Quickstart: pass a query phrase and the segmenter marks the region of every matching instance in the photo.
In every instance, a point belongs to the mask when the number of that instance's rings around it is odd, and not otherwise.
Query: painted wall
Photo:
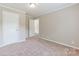
[[[39,30],[40,28],[40,37],[45,38],[46,38],[51,41],[55,41],[59,43],[71,46],[78,48],[79,48],[79,4],[76,4],[76,5],[62,9],[58,11],[54,12],[51,13],[46,15],[42,16],[39,17],[40,21],[39,25],[40,23],[39,27],[40,26]]]
[[[21,14],[20,17],[20,38],[21,40],[24,39],[28,38],[28,16],[27,16],[23,14]]]
[[[0,44],[2,44],[2,11],[1,13],[2,9],[0,7]]]

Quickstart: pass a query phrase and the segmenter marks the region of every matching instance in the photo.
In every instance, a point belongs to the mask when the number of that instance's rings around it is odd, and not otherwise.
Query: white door
[[[35,19],[34,22],[35,30],[35,34],[39,34],[39,19]]]
[[[3,13],[3,43],[4,45],[13,43],[19,41],[19,14],[12,12],[4,10]]]

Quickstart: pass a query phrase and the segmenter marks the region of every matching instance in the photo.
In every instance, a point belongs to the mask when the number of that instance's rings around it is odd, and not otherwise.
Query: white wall
[[[2,9],[0,7],[0,44],[2,44],[2,11],[1,13]]]
[[[20,15],[20,20],[19,25],[20,23],[19,27],[20,25],[20,38],[21,40],[24,39],[28,38],[28,16],[27,16],[23,14]]]
[[[56,41],[56,42],[71,46],[79,48],[79,4],[69,7],[63,9],[49,14],[39,17],[40,19],[40,24],[39,22],[40,26],[40,37],[45,38],[46,38],[51,41]]]

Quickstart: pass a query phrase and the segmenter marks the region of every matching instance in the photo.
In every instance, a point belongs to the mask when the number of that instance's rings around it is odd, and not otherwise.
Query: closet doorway
[[[3,45],[10,44],[14,43],[15,42],[19,41],[19,14],[5,10],[3,10]]]

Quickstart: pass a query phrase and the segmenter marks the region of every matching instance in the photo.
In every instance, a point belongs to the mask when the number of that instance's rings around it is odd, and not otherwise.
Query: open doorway
[[[31,37],[39,34],[39,19],[30,19],[29,22],[29,37]]]

